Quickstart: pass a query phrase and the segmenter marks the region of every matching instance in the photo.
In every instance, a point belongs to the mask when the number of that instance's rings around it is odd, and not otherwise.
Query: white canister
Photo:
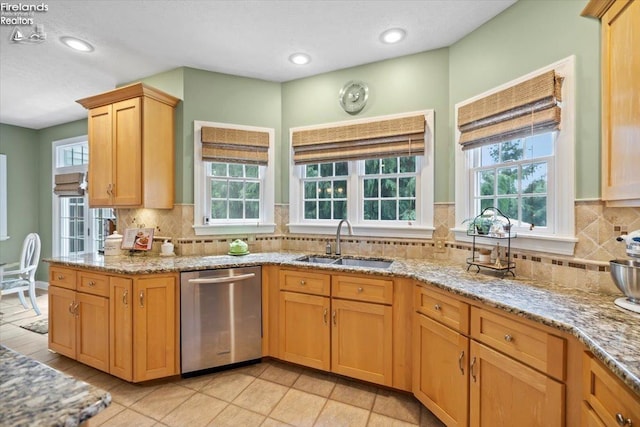
[[[104,256],[115,256],[121,254],[121,248],[123,236],[114,231],[111,235],[106,238],[104,244]]]
[[[161,246],[161,255],[165,256],[169,256],[174,255],[173,250],[174,252],[174,245],[167,240],[165,240],[163,244]]]

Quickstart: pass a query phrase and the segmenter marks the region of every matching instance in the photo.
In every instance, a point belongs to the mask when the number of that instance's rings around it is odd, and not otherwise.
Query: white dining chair
[[[28,291],[31,304],[37,315],[42,314],[36,302],[35,283],[35,275],[39,260],[41,248],[41,242],[38,233],[31,233],[26,236],[23,245],[20,261],[15,263],[5,264],[0,279],[0,294],[3,295],[17,293],[21,303],[27,309],[29,308],[24,297],[24,292]],[[19,267],[16,269],[11,269],[15,267]]]

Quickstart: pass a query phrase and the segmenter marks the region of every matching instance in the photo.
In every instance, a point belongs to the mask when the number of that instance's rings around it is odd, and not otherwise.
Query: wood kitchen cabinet
[[[507,425],[550,427],[565,425],[567,417],[565,400],[567,373],[566,365],[567,345],[565,339],[535,326],[469,303],[421,285],[416,285],[414,297],[414,348],[413,391],[415,396],[448,426],[466,426],[483,427]]]
[[[55,351],[93,367],[105,371],[109,371],[109,299],[101,295],[105,292],[92,278],[70,269],[58,269],[52,268],[50,272],[49,303],[49,348]],[[78,283],[76,292],[76,279]]]
[[[602,160],[601,183],[602,199],[612,206],[640,206],[640,172],[637,167],[640,162],[640,88],[640,56],[629,53],[640,51],[640,0],[591,0],[584,9],[582,15],[601,18],[602,122],[602,143],[601,154]]]
[[[336,373],[378,384],[393,386],[393,310],[391,305],[393,296],[393,281],[364,276],[334,275],[332,279],[331,319],[332,326],[331,337],[331,370]]]
[[[111,358],[110,373],[128,381],[140,382],[179,374],[177,315],[178,311],[176,294],[177,288],[175,275],[163,276],[135,277],[131,278],[111,277],[111,298],[110,311],[112,315],[110,349]]]
[[[565,385],[533,369],[522,363],[473,340],[470,342],[471,355],[470,375],[471,379],[470,396],[470,426],[486,427],[514,425],[525,427],[557,427],[565,425],[564,402]]]
[[[88,136],[89,150],[88,183],[89,205],[93,207],[125,207],[172,208],[174,200],[174,173],[175,165],[174,142],[174,109],[179,100],[172,96],[144,84],[138,83],[76,101],[88,109]]]
[[[289,270],[281,269],[279,277],[280,296],[279,301],[279,357],[283,360],[380,384],[393,386],[393,312],[391,304],[393,297],[393,281],[377,279],[366,276],[334,275],[311,272],[307,270]]]
[[[413,362],[413,393],[426,407],[448,426],[468,426],[469,396],[469,338],[462,333],[468,334],[469,326],[469,308],[467,304],[419,285],[415,287],[415,308],[413,331],[413,345],[416,353]]]
[[[179,333],[178,316],[179,312],[177,274],[143,275],[124,276],[103,274],[97,272],[51,265],[50,270],[49,307],[49,349],[128,381],[140,382],[179,374]]]
[[[331,366],[329,314],[330,306],[330,297],[283,291],[280,294],[280,308],[281,312],[280,323],[280,357],[284,360],[322,370],[329,371]]]
[[[640,424],[640,397],[634,394],[600,362],[595,359],[591,353],[585,352],[583,356],[583,425],[615,427],[624,426],[630,427]]]

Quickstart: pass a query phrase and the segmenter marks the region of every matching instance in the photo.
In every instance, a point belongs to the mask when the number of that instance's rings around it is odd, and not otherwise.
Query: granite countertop
[[[99,255],[53,258],[45,261],[62,265],[89,268],[112,273],[127,274],[158,273],[271,264],[303,268],[324,269],[328,271],[348,271],[387,276],[410,278],[429,283],[449,292],[564,331],[578,338],[588,349],[637,394],[640,394],[640,315],[613,305],[615,297],[585,290],[571,289],[551,283],[515,278],[500,278],[485,274],[466,271],[466,266],[446,261],[396,259],[388,269],[368,268],[303,262],[297,261],[304,253],[275,252],[250,254],[245,256],[196,256],[174,257],[134,256],[103,257]]]
[[[26,426],[57,426],[72,427],[77,426],[94,416],[110,404],[111,398],[109,393],[84,382],[75,379],[35,360],[0,345],[0,416],[1,424],[15,427]]]

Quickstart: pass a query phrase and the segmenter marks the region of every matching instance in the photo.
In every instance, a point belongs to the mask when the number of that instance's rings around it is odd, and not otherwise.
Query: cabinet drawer
[[[640,398],[632,393],[619,379],[589,353],[585,353],[583,360],[583,397],[600,419],[607,426],[614,426],[623,425],[618,423],[617,419],[632,421],[624,425],[640,425]]]
[[[330,295],[330,290],[331,276],[327,274],[315,273],[305,271],[281,270],[280,273],[280,289],[296,292],[328,296]]]
[[[516,321],[510,317],[501,315],[475,307],[471,307],[471,334],[472,338],[484,343],[534,368],[562,381],[566,380],[566,341],[562,338],[556,336],[530,325]]]
[[[73,269],[55,266],[52,265],[49,270],[49,281],[50,285],[56,286],[73,290],[77,289],[76,288],[76,270]]]
[[[95,295],[104,296],[109,297],[108,276],[103,275],[81,271],[78,271],[78,278],[77,291],[83,292]]]
[[[334,297],[369,302],[388,304],[392,304],[393,300],[393,280],[388,280],[378,279],[367,277],[357,277],[337,275],[333,277],[333,281],[332,296]]]
[[[439,292],[432,290],[420,285],[416,285],[414,292],[414,304],[415,310],[447,326],[464,334],[469,334],[469,305],[463,302]]]

